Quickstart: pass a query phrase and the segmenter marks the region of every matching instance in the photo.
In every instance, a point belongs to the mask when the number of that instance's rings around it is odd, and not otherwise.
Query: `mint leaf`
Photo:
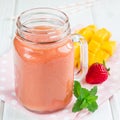
[[[86,99],[88,103],[88,104],[93,102],[97,100],[98,96],[89,95]]]
[[[72,112],[76,112],[81,110],[83,109],[79,106],[81,106],[82,100],[81,99],[77,99],[75,103],[74,104],[73,109],[72,107]]]
[[[90,93],[91,95],[95,95],[97,92],[97,86],[94,86],[90,91]]]
[[[93,112],[98,108],[97,102],[96,101],[98,98],[98,96],[96,96],[97,91],[97,87],[96,86],[94,87],[90,90],[86,89],[87,88],[82,88],[79,82],[78,81],[74,81],[74,90],[73,88],[74,92],[73,90],[75,96],[77,99],[73,106],[72,111],[73,112],[77,112],[82,110],[86,108],[90,111]]]
[[[92,103],[87,106],[89,107],[87,107],[89,111],[94,112],[98,107],[98,106],[96,102],[92,102]]]
[[[81,99],[83,99],[87,97],[90,93],[86,88],[81,88],[81,92],[80,93]]]
[[[86,99],[84,99],[81,104],[80,108],[83,109],[83,108],[87,108],[88,105]]]
[[[75,97],[78,98],[80,96],[81,86],[79,82],[78,81],[74,81],[74,89],[73,89]]]

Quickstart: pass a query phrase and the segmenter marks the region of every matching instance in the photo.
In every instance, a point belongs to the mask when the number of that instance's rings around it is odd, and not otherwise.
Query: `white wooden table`
[[[73,0],[35,0],[0,0],[0,55],[4,54],[5,52],[9,51],[12,44],[12,40],[15,32],[15,20],[17,16],[18,15],[23,11],[31,8],[44,6],[49,7],[55,7],[63,9],[69,16],[71,24],[71,28],[78,24],[80,24],[85,25],[94,23],[95,24],[99,27],[105,27],[109,29],[113,34],[113,39],[120,41],[120,35],[119,31],[120,27],[120,0],[96,0],[96,1],[92,7],[94,0],[74,0],[74,3]],[[84,118],[84,120],[120,120],[120,91],[119,91],[115,94],[114,94],[112,98],[111,98],[107,101],[101,106],[99,108],[95,113],[89,116],[89,118]],[[22,114],[17,111],[12,110],[8,105],[3,111],[1,111],[4,104],[0,103],[0,120],[30,120],[34,120],[34,118],[25,118]],[[70,4],[72,7],[68,9],[65,9],[65,6]],[[2,119],[2,115],[4,116],[3,119]],[[81,4],[83,5],[78,5]]]

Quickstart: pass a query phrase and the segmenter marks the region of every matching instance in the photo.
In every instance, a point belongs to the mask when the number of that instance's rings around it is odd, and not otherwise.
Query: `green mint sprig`
[[[74,104],[73,109],[72,107],[72,112],[77,112],[82,110],[86,108],[91,112],[94,112],[96,109],[97,111],[98,105],[96,101],[98,98],[98,96],[96,96],[97,90],[97,86],[93,87],[91,90],[85,89],[87,88],[82,88],[79,82],[78,81],[74,81],[74,86],[73,93],[74,91],[74,96],[77,98],[75,103]]]

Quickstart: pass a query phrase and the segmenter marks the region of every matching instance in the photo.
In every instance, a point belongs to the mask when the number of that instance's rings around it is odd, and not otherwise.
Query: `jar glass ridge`
[[[28,41],[28,42],[44,44],[48,43],[52,43],[57,42],[64,39],[66,36],[70,35],[71,30],[70,29],[69,19],[68,19],[67,15],[63,12],[59,10],[51,8],[33,8],[35,9],[28,10],[20,14],[20,15],[17,20],[17,34],[24,40]],[[37,41],[33,41],[30,39],[26,38],[25,34],[32,34],[34,38],[34,36],[40,36],[41,33],[43,35],[47,33],[48,35],[49,33],[49,38],[54,39],[50,41],[43,41],[41,42]],[[46,26],[50,28],[42,30],[40,29],[32,29],[37,27],[39,26]],[[58,34],[60,35],[54,33],[56,29],[57,31],[62,32]]]

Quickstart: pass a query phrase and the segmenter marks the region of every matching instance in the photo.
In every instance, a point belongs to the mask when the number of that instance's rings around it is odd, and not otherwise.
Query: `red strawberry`
[[[103,60],[103,64],[97,63],[92,64],[90,67],[86,76],[86,82],[92,84],[96,84],[104,82],[106,80],[107,80],[109,74],[108,70],[109,72],[110,68],[107,69],[105,65],[105,63]]]

